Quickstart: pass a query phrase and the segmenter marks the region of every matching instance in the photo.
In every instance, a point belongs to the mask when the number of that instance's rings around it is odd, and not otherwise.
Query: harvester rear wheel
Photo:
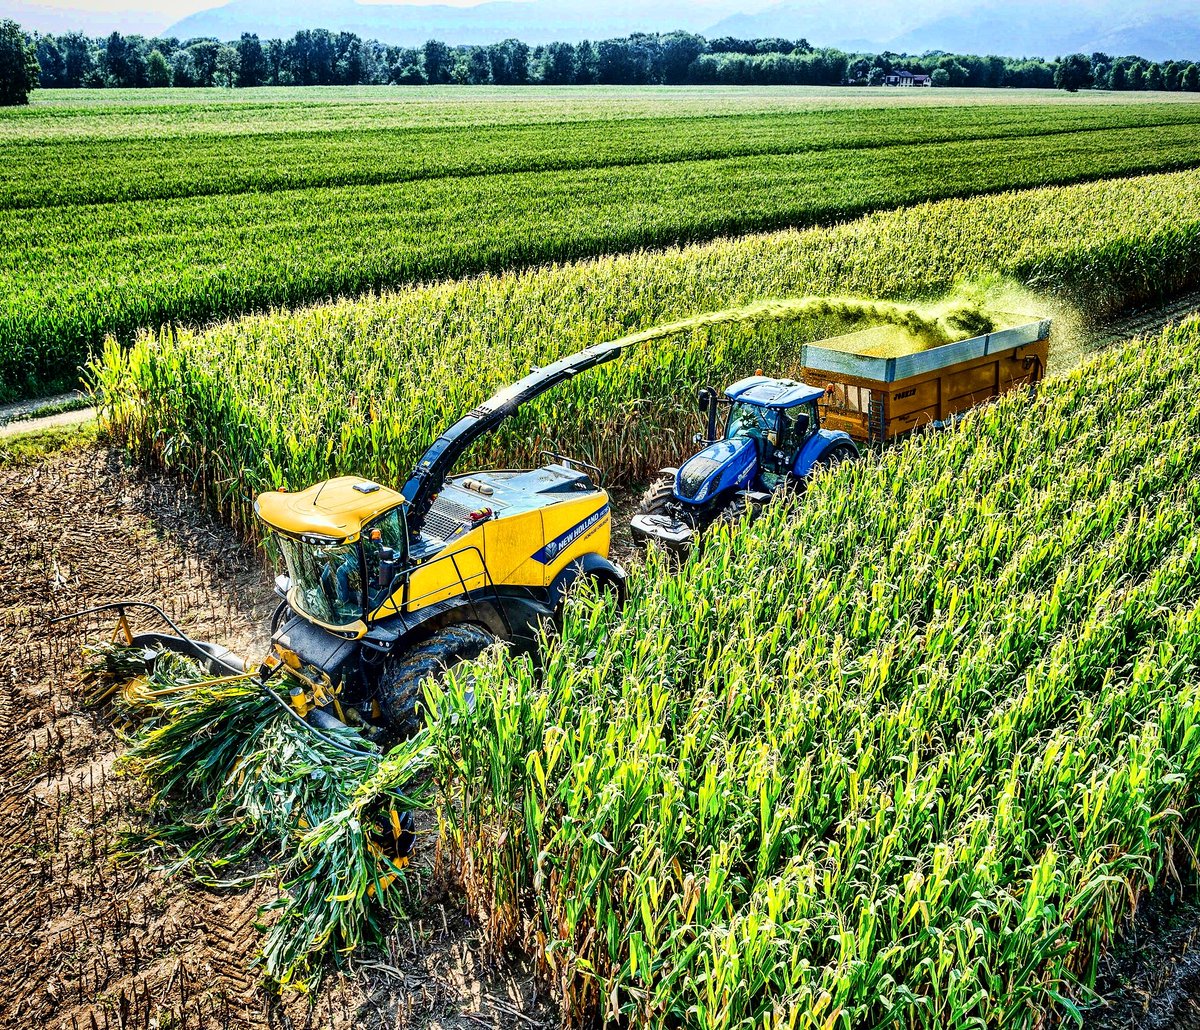
[[[499,638],[476,624],[460,623],[440,629],[427,639],[388,661],[382,670],[377,695],[386,725],[385,739],[393,743],[412,735],[421,727],[422,685],[430,678],[439,678],[456,665],[477,658],[483,651],[496,643]]]
[[[667,507],[674,499],[674,488],[675,478],[674,473],[660,472],[656,479],[652,482],[644,493],[639,503],[639,512],[646,514],[652,514],[660,511]]]

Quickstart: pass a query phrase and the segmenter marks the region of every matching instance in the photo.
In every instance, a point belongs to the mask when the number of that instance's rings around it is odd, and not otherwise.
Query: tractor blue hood
[[[752,439],[744,437],[714,442],[687,460],[679,469],[676,476],[675,493],[678,500],[693,505],[704,503],[713,496],[729,488],[743,489],[753,480],[758,462],[757,449]]]

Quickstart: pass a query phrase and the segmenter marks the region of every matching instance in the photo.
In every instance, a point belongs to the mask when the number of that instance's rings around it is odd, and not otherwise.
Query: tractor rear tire
[[[675,478],[674,473],[660,472],[656,479],[652,481],[640,500],[638,511],[643,514],[653,514],[661,511],[670,505],[674,499],[674,490]]]
[[[819,472],[829,472],[845,461],[853,460],[859,457],[857,450],[850,444],[842,442],[833,446],[819,461],[815,463],[806,479]]]
[[[425,640],[399,655],[389,659],[382,670],[377,695],[385,723],[384,741],[393,744],[415,734],[421,725],[422,687],[427,680],[440,678],[449,670],[463,662],[472,660],[499,641],[495,635],[473,623],[459,623],[442,628]]]

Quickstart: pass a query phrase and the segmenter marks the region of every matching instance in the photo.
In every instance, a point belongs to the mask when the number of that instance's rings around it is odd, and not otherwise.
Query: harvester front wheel
[[[422,687],[426,680],[439,678],[456,665],[477,658],[483,651],[497,643],[498,637],[477,625],[466,622],[439,629],[430,637],[399,655],[390,658],[382,670],[377,695],[386,726],[386,738],[391,741],[398,741],[416,733],[421,724]]]
[[[276,634],[284,623],[291,617],[291,612],[288,604],[286,600],[281,600],[275,609],[271,617],[270,628],[272,636]]]
[[[673,472],[663,470],[651,483],[643,495],[639,503],[639,512],[646,514],[656,513],[667,507],[674,499],[674,492],[675,476]]]

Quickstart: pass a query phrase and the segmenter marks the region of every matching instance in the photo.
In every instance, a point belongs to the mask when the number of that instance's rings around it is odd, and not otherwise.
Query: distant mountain
[[[889,48],[903,52],[920,52],[927,49],[1019,56],[1054,57],[1065,53],[1102,51],[1115,55],[1135,54],[1154,60],[1200,57],[1200,10],[1194,4],[1163,0],[1152,2],[1134,0],[1118,5],[1076,0],[1050,4],[1037,0],[981,3],[968,14],[958,13],[930,20],[890,40]]]
[[[1173,59],[1200,60],[1200,17],[1194,16],[1190,18],[1174,18],[1125,24],[1098,34],[1087,48],[1079,48],[1087,52],[1099,51],[1115,55],[1136,55],[1159,61]]]
[[[850,50],[888,50],[918,54],[929,50],[1052,58],[1065,53],[1103,51],[1114,55],[1137,54],[1151,59],[1200,58],[1200,10],[1194,2],[1177,0],[1059,0],[1053,3],[1025,0],[965,3],[940,0],[915,0],[901,5],[875,0],[848,0],[835,6],[811,0],[785,0],[752,15],[736,14],[710,27],[709,35],[806,37],[815,44],[838,46]]]
[[[348,0],[320,0],[302,5],[281,5],[273,0],[233,0],[225,5],[192,15],[167,27],[165,34],[181,37],[212,36],[233,39],[250,30],[264,37],[287,37],[301,29],[318,27],[350,31],[391,44],[417,46],[434,37],[451,44],[496,42],[515,37],[531,44],[622,36],[637,31],[701,30],[732,9],[737,1],[705,5],[679,0],[664,0],[651,6],[631,0],[612,0],[601,5],[592,0],[523,0],[491,0],[470,8],[435,4],[366,4]]]
[[[922,22],[963,7],[951,0],[911,0],[907,3],[896,3],[885,0],[849,0],[836,4],[815,0],[782,0],[756,13],[739,12],[711,25],[705,34],[711,36],[729,35],[741,38],[802,37],[815,45],[840,47],[849,50],[874,49]]]

